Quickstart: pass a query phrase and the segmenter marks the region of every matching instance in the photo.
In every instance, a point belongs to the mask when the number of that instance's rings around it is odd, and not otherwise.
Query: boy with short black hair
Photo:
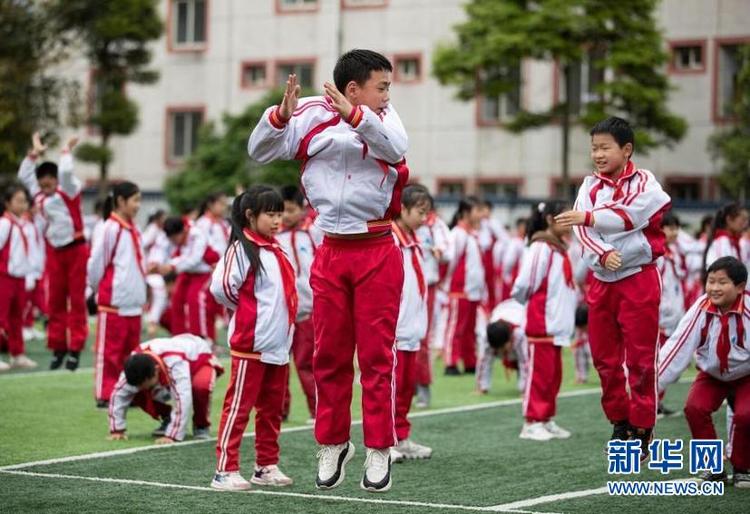
[[[574,227],[574,233],[583,246],[584,258],[595,274],[586,297],[589,308],[589,342],[594,363],[602,383],[602,404],[605,414],[614,427],[611,439],[638,439],[641,443],[641,459],[648,458],[647,446],[651,440],[657,412],[656,383],[656,356],[659,334],[660,279],[654,261],[665,253],[665,237],[661,227],[661,219],[670,206],[671,200],[650,171],[637,168],[631,160],[634,149],[634,133],[627,121],[617,117],[611,117],[596,124],[591,130],[591,154],[596,170],[583,181],[573,210],[557,215],[556,221]],[[628,389],[623,365],[627,366]]]
[[[750,328],[750,293],[745,291],[748,274],[746,267],[735,257],[721,257],[707,269],[706,293],[697,300],[681,320],[676,330],[660,350],[658,384],[660,392],[676,380],[696,355],[698,374],[690,389],[684,411],[693,439],[718,439],[711,417],[728,397],[734,397],[734,421],[732,433],[728,436],[732,442],[730,460],[734,469],[733,483],[737,487],[750,489],[750,338],[747,333]],[[711,481],[726,480],[726,473],[716,474],[707,471],[699,475],[701,479]]]

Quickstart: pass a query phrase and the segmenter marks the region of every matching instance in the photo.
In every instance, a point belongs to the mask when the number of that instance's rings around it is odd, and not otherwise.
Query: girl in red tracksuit
[[[459,375],[458,364],[459,360],[463,361],[465,373],[474,373],[476,365],[476,341],[475,330],[477,311],[480,302],[485,294],[485,275],[477,231],[480,226],[482,217],[481,204],[476,197],[471,196],[461,200],[453,221],[449,246],[449,264],[444,284],[448,291],[450,301],[445,340],[445,375]]]
[[[228,328],[228,340],[231,357],[231,376],[224,403],[216,445],[217,465],[211,487],[223,490],[246,490],[251,484],[285,486],[293,482],[279,470],[279,435],[288,374],[288,360],[297,308],[294,268],[274,236],[280,228],[283,200],[273,189],[265,186],[254,186],[235,199],[232,207],[233,241],[213,272],[210,289],[216,300],[233,313]],[[249,482],[239,474],[240,461],[239,450],[252,408],[256,408],[255,429],[256,460],[253,476]]]
[[[568,438],[571,433],[559,427],[552,419],[556,411],[556,400],[562,381],[562,363],[561,348],[570,345],[575,329],[576,292],[572,266],[567,251],[567,246],[563,239],[570,234],[570,228],[562,226],[554,221],[554,216],[564,212],[564,203],[557,201],[551,201],[535,206],[529,224],[530,243],[523,255],[520,268],[512,289],[511,296],[521,303],[527,304],[525,329],[528,342],[528,378],[525,386],[523,407],[525,422],[519,438],[541,441],[557,438]]]
[[[95,398],[99,408],[107,407],[113,389],[123,368],[124,361],[140,342],[142,313],[146,298],[146,267],[140,232],[134,221],[140,208],[141,194],[137,185],[131,182],[123,182],[114,186],[106,200],[103,210],[104,225],[100,237],[96,238],[87,267],[89,286],[96,292],[98,311],[95,350]]]

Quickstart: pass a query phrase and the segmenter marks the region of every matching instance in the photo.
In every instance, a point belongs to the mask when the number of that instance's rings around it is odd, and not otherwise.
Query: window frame
[[[401,53],[392,55],[393,67],[393,82],[403,84],[418,84],[422,82],[425,75],[424,70],[424,60],[420,52],[415,52],[411,53]],[[413,60],[417,62],[418,70],[416,78],[410,79],[403,78],[399,72],[399,62],[409,61]]]
[[[475,101],[475,125],[478,127],[502,127],[508,121],[507,118],[499,117],[495,119],[488,119],[483,116],[483,103],[487,97],[481,94],[477,94]],[[528,65],[524,59],[519,65],[519,80],[518,95],[519,93],[518,107],[519,111],[526,109],[526,97],[525,88],[526,82],[525,78],[527,74],[526,65]],[[498,98],[507,96],[507,93],[498,96]]]
[[[205,26],[204,30],[205,36],[205,40],[201,43],[188,43],[180,44],[176,42],[176,24],[177,22],[175,9],[176,3],[184,1],[194,2],[197,0],[168,0],[167,28],[167,49],[169,53],[203,53],[208,51],[210,38],[210,21],[211,5],[210,0],[203,0],[205,3]]]
[[[288,58],[278,59],[273,62],[272,70],[272,74],[268,82],[271,87],[277,87],[276,82],[277,76],[279,72],[279,68],[282,66],[311,64],[312,68],[312,83],[311,87],[315,89],[317,76],[317,57],[300,57],[298,58]],[[306,87],[300,83],[303,88]],[[281,85],[277,86],[281,88]]]
[[[675,75],[687,75],[702,74],[706,72],[707,68],[707,60],[708,56],[707,49],[707,39],[693,39],[691,40],[672,40],[668,41],[669,49],[669,60],[668,73]],[[676,51],[681,48],[686,48],[689,47],[700,47],[702,59],[700,68],[689,68],[685,69],[676,67],[675,62]]]
[[[711,85],[711,113],[714,124],[722,125],[733,122],[735,117],[723,115],[719,100],[720,58],[720,49],[724,46],[730,46],[750,44],[750,35],[745,36],[726,38],[715,38],[714,41],[712,84]]]
[[[315,4],[309,6],[302,4],[299,6],[293,6],[285,5],[282,0],[275,0],[275,13],[278,15],[303,14],[318,13],[321,7],[320,0],[315,0]]]
[[[271,84],[271,78],[269,75],[269,65],[268,61],[262,60],[243,60],[240,64],[240,90],[256,90],[267,89]],[[265,78],[262,84],[256,84],[247,82],[245,78],[245,70],[250,67],[263,67],[265,74]]]
[[[340,8],[343,10],[359,10],[376,9],[380,9],[388,7],[390,0],[370,0],[372,3],[359,4],[355,3],[353,4],[349,3],[353,0],[340,0]],[[380,3],[373,3],[379,1]]]
[[[174,156],[172,152],[174,142],[173,125],[172,119],[174,114],[181,113],[200,113],[201,119],[200,125],[203,125],[206,121],[206,108],[205,104],[184,104],[180,105],[171,105],[166,107],[165,114],[164,147],[164,162],[169,167],[174,167],[182,165],[189,156],[189,154],[182,158]]]

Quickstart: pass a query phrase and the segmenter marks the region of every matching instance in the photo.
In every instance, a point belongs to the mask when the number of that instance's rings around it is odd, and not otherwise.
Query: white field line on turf
[[[203,440],[192,440],[165,446],[153,445],[100,452],[21,463],[0,467],[0,471],[24,469],[33,467],[92,459],[105,458],[153,450],[179,447],[215,441],[216,437]],[[521,404],[522,399],[518,398],[477,404],[410,413],[409,418],[415,418],[454,413],[460,413]],[[588,388],[579,390],[561,393],[558,397],[563,398],[599,394],[600,388]],[[312,430],[312,425],[282,428],[280,433],[288,433],[301,431]],[[255,432],[245,433],[243,437],[253,437]],[[362,424],[361,420],[352,421],[352,426]]]
[[[604,486],[598,488],[561,493],[507,503],[484,508],[485,510],[495,512],[506,512],[542,504],[602,494],[608,493],[608,487]],[[667,480],[663,483],[668,483],[687,482],[693,479],[681,479]]]
[[[72,372],[66,369],[51,370],[33,371],[29,371],[6,374],[0,374],[0,380],[4,379],[31,378],[57,376],[73,376],[77,374],[84,374],[93,373],[94,369],[93,367],[87,367],[83,368],[78,368],[76,371]]]
[[[418,507],[422,507],[434,509],[443,509],[487,512],[488,507],[433,503],[404,500],[394,500],[337,496],[331,495],[298,493],[253,489],[248,491],[240,492],[234,494],[252,494],[321,500],[336,502],[362,503],[371,504]],[[215,493],[232,494],[223,491],[219,491],[205,486],[195,486],[138,480],[82,476],[51,473],[40,473],[23,471],[3,470],[1,472],[7,474],[45,478],[67,479],[120,484],[146,486],[171,489],[184,489]],[[503,509],[493,506],[491,511],[498,512],[513,512],[529,514],[543,514],[516,509]]]

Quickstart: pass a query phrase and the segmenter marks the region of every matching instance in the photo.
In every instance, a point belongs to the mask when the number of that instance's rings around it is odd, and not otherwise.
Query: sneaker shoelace
[[[336,446],[325,446],[317,452],[316,456],[321,462],[322,467],[330,467],[335,466],[338,454]]]
[[[382,452],[376,450],[368,452],[368,454],[364,466],[366,470],[372,467],[377,474],[385,474],[388,464],[388,459],[387,455]]]

